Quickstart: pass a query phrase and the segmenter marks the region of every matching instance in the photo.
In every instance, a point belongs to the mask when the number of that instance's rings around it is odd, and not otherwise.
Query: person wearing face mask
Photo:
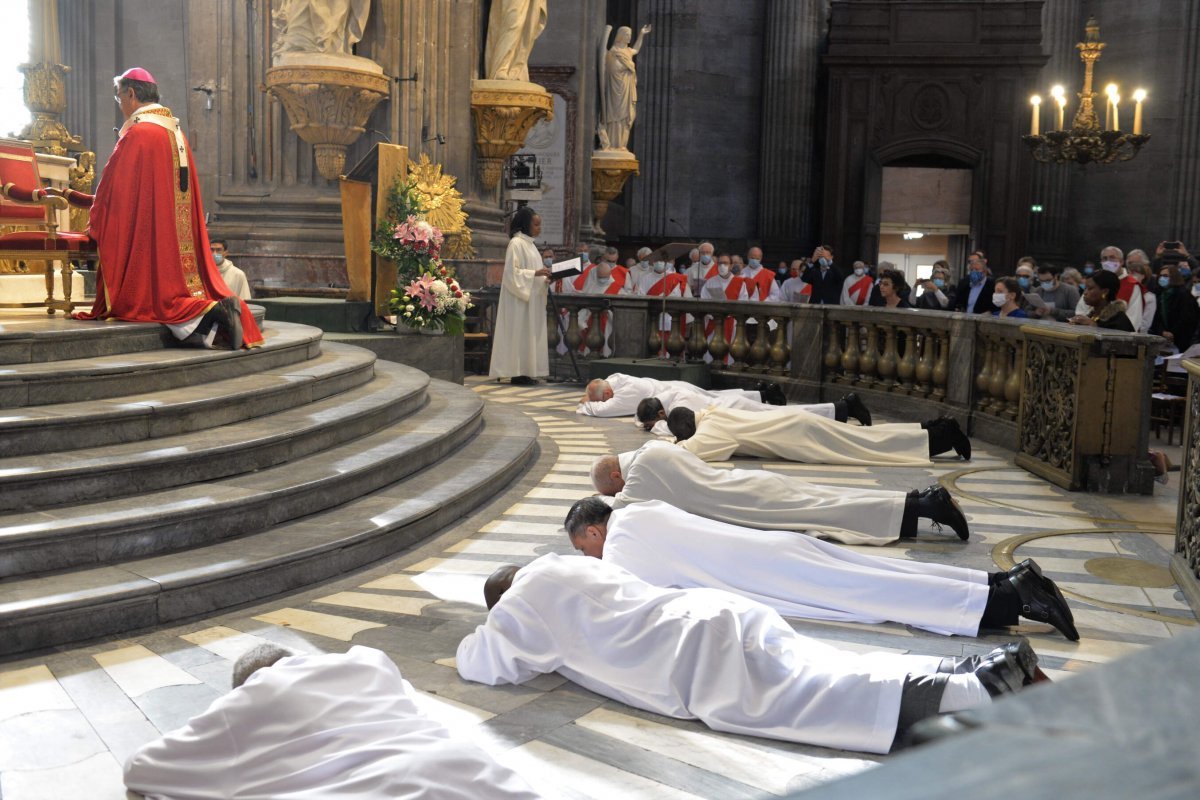
[[[1129,277],[1137,280],[1137,287],[1140,291],[1143,304],[1141,321],[1134,324],[1136,331],[1140,333],[1147,333],[1152,325],[1157,312],[1157,294],[1153,290],[1158,288],[1155,275],[1151,272],[1149,256],[1141,249],[1130,250],[1126,258],[1126,268]]]
[[[957,286],[955,311],[970,313],[989,313],[993,310],[992,301],[995,285],[993,280],[987,276],[987,260],[984,251],[975,251],[968,256],[967,274]]]
[[[1079,271],[1082,277],[1085,278],[1089,277],[1094,274],[1096,270],[1096,266],[1094,262],[1090,260],[1086,260],[1083,264]]]
[[[708,241],[701,243],[697,249],[693,251],[696,255],[690,266],[686,269],[685,274],[689,282],[689,287],[695,297],[701,296],[705,282],[716,274],[716,268],[715,247]]]
[[[777,283],[782,284],[789,276],[789,264],[785,261],[780,261],[776,269],[775,279]]]
[[[1035,291],[1045,304],[1043,308],[1037,309],[1036,317],[1066,322],[1074,315],[1079,299],[1079,290],[1074,286],[1064,281],[1059,281],[1059,270],[1055,267],[1043,264],[1037,267],[1037,283]]]
[[[746,301],[749,297],[746,282],[742,277],[733,275],[730,255],[722,253],[717,259],[716,274],[704,283],[700,299],[715,300]],[[725,342],[731,342],[735,331],[735,319],[730,316],[725,319],[724,330]],[[708,316],[705,321],[705,336],[711,341],[715,328],[713,317]],[[708,360],[712,357],[706,354],[705,358]]]
[[[782,298],[782,293],[772,274],[762,267],[762,250],[758,247],[750,247],[747,253],[747,264],[739,275],[745,280],[748,294],[750,299],[768,302],[780,302]]]
[[[234,295],[245,301],[252,298],[249,283],[243,271],[236,267],[232,261],[227,257],[227,245],[225,241],[220,239],[211,239],[210,246],[214,261],[227,286]]]
[[[783,283],[781,287],[784,302],[793,303],[809,303],[811,298],[812,286],[801,278],[806,263],[801,259],[792,260],[789,270],[789,277]]]
[[[1109,272],[1118,278],[1118,292],[1110,301],[1119,301],[1125,303],[1125,311],[1135,332],[1142,321],[1143,307],[1142,291],[1137,279],[1129,275],[1124,264],[1124,255],[1121,249],[1110,245],[1100,251],[1101,263],[1101,272]],[[1091,310],[1082,296],[1076,308],[1076,316],[1090,316]],[[1100,272],[1094,272],[1092,278]]]
[[[651,258],[653,251],[648,247],[643,247],[638,250],[636,260],[630,259],[635,262],[628,269],[626,284],[628,288],[628,293],[640,296],[645,296],[646,290],[657,278],[652,268]]]
[[[1200,323],[1200,308],[1194,300],[1189,287],[1182,276],[1181,264],[1174,264],[1161,267],[1156,280],[1159,290],[1156,318],[1148,332],[1164,337],[1180,352],[1185,351],[1194,341],[1197,328]]]
[[[846,277],[842,285],[840,304],[847,306],[851,305],[864,306],[868,304],[874,284],[873,278],[869,273],[864,262],[856,260],[853,265],[852,274]]]
[[[832,249],[826,245],[818,245],[813,252],[812,265],[802,275],[803,280],[812,285],[811,302],[815,304],[838,305],[841,298],[843,283],[843,278],[834,265]]]
[[[1017,279],[1012,277],[1002,277],[995,281],[993,294],[991,301],[994,308],[992,312],[993,316],[1017,319],[1030,317],[1022,307],[1023,293]]]
[[[930,278],[919,283],[923,290],[922,294],[917,297],[913,307],[920,309],[942,311],[952,309],[954,305],[954,297],[955,291],[952,287],[948,287],[950,271],[948,262],[944,260],[938,260],[934,262]]]

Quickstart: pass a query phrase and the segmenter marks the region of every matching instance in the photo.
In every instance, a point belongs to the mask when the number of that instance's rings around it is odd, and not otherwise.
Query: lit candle
[[[1031,124],[1031,135],[1035,136],[1039,135],[1040,123],[1040,108],[1041,98],[1037,95],[1033,95],[1030,100],[1033,110]]]
[[[1142,133],[1143,121],[1143,102],[1146,97],[1146,90],[1138,88],[1134,93],[1135,107],[1133,129],[1133,135],[1139,135]]]
[[[1058,106],[1057,121],[1057,130],[1064,130],[1065,117],[1065,109],[1066,101],[1064,88],[1060,85],[1056,85],[1051,89],[1051,94]]]
[[[1105,92],[1108,99],[1106,103],[1106,109],[1105,130],[1115,130],[1113,123],[1113,106],[1112,99],[1118,89],[1116,84],[1110,83],[1105,88]]]
[[[1111,98],[1112,105],[1113,125],[1113,131],[1120,131],[1119,114],[1119,105],[1120,95],[1114,93]]]

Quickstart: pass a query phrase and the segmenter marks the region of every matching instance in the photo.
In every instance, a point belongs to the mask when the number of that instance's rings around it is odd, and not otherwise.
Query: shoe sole
[[[1070,607],[1058,587],[1052,580],[1045,578],[1039,565],[1031,559],[1026,559],[1022,564],[1028,564],[1029,569],[1038,579],[1039,585],[1046,591],[1054,595],[1066,610],[1066,614],[1072,630],[1075,634],[1074,638],[1061,631],[1070,641],[1079,641],[1079,636]]]
[[[953,524],[947,521],[942,523],[950,526],[955,532],[959,539],[966,542],[969,538],[969,530],[968,523],[964,514],[961,509],[945,487],[939,487],[937,491],[937,495],[939,499],[944,497],[947,502],[958,514],[961,517],[964,529],[961,533],[955,529]]]

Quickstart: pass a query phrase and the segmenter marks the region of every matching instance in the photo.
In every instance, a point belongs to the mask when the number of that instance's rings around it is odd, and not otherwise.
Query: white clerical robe
[[[987,573],[978,570],[868,555],[791,531],[755,530],[697,516],[660,501],[649,501],[614,510],[608,521],[603,558],[655,586],[685,588],[705,587],[730,591],[773,608],[782,615],[810,619],[873,623],[893,621],[947,635],[976,636],[989,594]]]
[[[651,441],[638,450],[618,456],[625,485],[615,497],[613,505],[617,509],[650,501],[659,500],[696,515],[736,525],[765,530],[788,530],[855,545],[885,545],[898,539],[907,494],[903,491],[857,488],[849,489],[821,486],[790,475],[763,470],[721,469],[712,467],[688,451],[661,441]]]
[[[537,377],[549,375],[549,365],[546,320],[547,281],[536,275],[536,271],[543,268],[542,258],[530,236],[517,232],[510,240],[508,245],[497,312],[489,374],[490,378],[509,378],[517,376]]]
[[[674,387],[655,395],[667,413],[677,407],[689,408],[695,412],[711,407],[728,408],[754,412],[771,410],[781,407],[739,395],[724,395],[713,399],[702,393]],[[834,403],[821,403],[802,405],[791,406],[835,420],[836,410]],[[671,435],[665,420],[658,420],[651,430],[653,434],[666,437]]]
[[[736,389],[724,390],[706,390],[683,381],[661,381],[656,379],[629,375],[621,373],[612,373],[606,379],[614,395],[607,401],[588,401],[581,403],[577,409],[578,414],[602,417],[633,416],[641,400],[654,396],[674,386],[701,393],[712,398],[737,396],[757,400],[761,399],[760,392]]]
[[[915,423],[889,423],[863,427],[834,422],[796,407],[784,406],[771,411],[751,412],[714,408],[696,413],[696,434],[679,445],[707,461],[722,461],[734,455],[774,458],[806,463],[872,466],[929,466],[928,433]]]
[[[307,798],[421,798],[425,800],[471,800],[479,797],[535,800],[538,796],[524,780],[470,742],[453,738],[447,728],[423,715],[414,702],[414,691],[386,653],[355,645],[347,653],[288,657],[254,673],[242,686],[221,697],[183,727],[143,746],[129,758],[125,768],[126,787],[153,800],[160,798],[175,800],[281,800]]]
[[[700,299],[711,300],[747,300],[748,296],[744,281],[740,281],[736,299],[729,297],[728,292],[730,284],[734,281],[736,276],[730,275],[722,277],[718,274],[706,281],[703,285],[700,295]]]
[[[249,283],[244,272],[233,263],[227,256],[218,267],[220,273],[227,286],[233,294],[243,300],[248,300],[252,299]]]
[[[896,730],[902,685],[907,674],[934,674],[941,658],[877,653],[862,655],[837,649],[795,633],[773,609],[727,592],[710,589],[667,589],[650,586],[620,567],[589,557],[548,554],[521,569],[484,624],[462,640],[457,651],[457,667],[462,678],[491,685],[526,682],[537,675],[555,671],[587,689],[632,706],[676,718],[697,719],[717,730],[875,753],[888,752]]]

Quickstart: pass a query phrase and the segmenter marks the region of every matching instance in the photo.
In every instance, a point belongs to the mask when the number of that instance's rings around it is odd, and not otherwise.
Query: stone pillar
[[[662,240],[687,238],[686,227],[681,223],[670,222],[679,212],[669,204],[672,162],[670,151],[672,56],[672,45],[676,0],[642,0],[635,30],[647,22],[653,26],[653,32],[637,59],[639,80],[637,118],[632,132],[630,149],[637,154],[641,163],[641,177],[627,190],[628,210],[637,209],[638,219],[634,225],[626,224],[622,226],[626,231],[633,226],[639,235]]]
[[[1036,90],[1043,98],[1043,118],[1047,130],[1052,129],[1057,112],[1056,103],[1046,95],[1054,84],[1063,84],[1068,99],[1064,124],[1070,126],[1083,78],[1083,69],[1075,45],[1083,36],[1084,15],[1079,0],[1060,0],[1044,4],[1042,17],[1043,35],[1043,49],[1049,52],[1050,60],[1041,71]],[[1065,266],[1069,257],[1068,226],[1068,209],[1070,202],[1071,171],[1069,165],[1033,163],[1031,200],[1045,209],[1039,214],[1030,214],[1030,249],[1033,256]]]
[[[1186,3],[1182,21],[1185,45],[1178,53],[1183,73],[1181,81],[1178,145],[1176,151],[1178,159],[1177,168],[1173,170],[1174,182],[1170,211],[1171,227],[1165,234],[1181,241],[1190,249],[1195,249],[1200,241],[1200,4]]]
[[[816,107],[817,74],[821,41],[827,30],[828,0],[798,3],[793,0],[767,0],[763,48],[763,88],[759,234],[771,248],[794,254],[814,242],[813,210],[816,206],[813,185],[813,155]]]

